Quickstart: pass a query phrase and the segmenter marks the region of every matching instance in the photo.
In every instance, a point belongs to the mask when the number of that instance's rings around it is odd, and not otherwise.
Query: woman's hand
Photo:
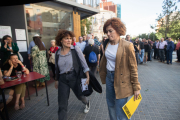
[[[139,98],[140,90],[136,91],[134,91],[134,101],[137,100],[138,96]]]
[[[87,78],[86,81],[85,85],[89,85],[89,78]]]
[[[19,60],[17,60],[17,64],[18,63],[22,66],[23,66],[22,62]]]
[[[7,61],[9,62],[10,66],[14,66],[13,65],[11,60]]]
[[[58,81],[55,81],[55,88],[58,89]]]

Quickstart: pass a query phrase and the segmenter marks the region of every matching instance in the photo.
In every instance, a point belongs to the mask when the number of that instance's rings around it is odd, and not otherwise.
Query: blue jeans
[[[167,64],[169,64],[169,60],[171,65],[172,63],[172,51],[167,51]]]
[[[150,60],[152,60],[152,57],[154,50],[153,48],[150,52]]]
[[[141,49],[141,54],[139,54],[140,63],[141,62],[143,62],[144,56],[144,49]]]
[[[126,98],[120,99],[116,99],[116,97],[114,87],[114,72],[111,72],[107,70],[106,81],[106,97],[108,108],[110,119],[111,120],[128,120],[128,119],[124,112],[122,108],[126,103],[128,99],[128,97]]]

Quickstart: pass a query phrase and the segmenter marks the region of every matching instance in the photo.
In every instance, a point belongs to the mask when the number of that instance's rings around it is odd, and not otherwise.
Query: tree
[[[159,28],[155,30],[159,33],[158,34],[164,37],[167,37],[169,33],[170,34],[171,34],[173,27],[176,27],[172,25],[174,21],[176,21],[180,20],[180,14],[179,14],[180,12],[178,11],[177,10],[176,1],[174,0],[164,0],[163,3],[163,7],[162,5],[163,10],[161,14],[160,14],[156,20],[158,21],[159,26],[158,26]],[[153,28],[153,26],[150,27]]]
[[[92,17],[88,18],[86,18],[82,20],[81,21],[81,34],[82,36],[86,34],[89,34],[90,32],[90,27],[92,24]]]

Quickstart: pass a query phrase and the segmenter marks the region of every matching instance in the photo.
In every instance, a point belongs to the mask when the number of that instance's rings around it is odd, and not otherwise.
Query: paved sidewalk
[[[138,66],[139,78],[140,83],[142,88],[141,92],[142,96],[142,100],[138,108],[132,118],[132,120],[180,120],[180,73],[179,75],[180,67],[180,63],[173,62],[173,65],[169,65],[161,63],[157,61],[153,61],[146,64],[140,65]],[[57,95],[57,91],[54,87],[54,83],[48,86],[50,102],[50,106],[47,106],[45,89],[40,90],[37,98],[35,94],[31,96],[31,100],[26,100],[26,108],[23,110],[16,111],[12,108],[8,108],[10,117],[11,120],[57,120],[58,118],[57,114],[58,108]],[[68,113],[68,120],[109,120],[108,111],[106,101],[105,85],[103,85],[103,93],[99,94],[95,92],[89,98],[91,101],[91,109],[88,114],[83,114],[84,106],[80,101],[79,102],[73,93],[71,92],[69,100]],[[100,80],[99,76],[96,77]]]

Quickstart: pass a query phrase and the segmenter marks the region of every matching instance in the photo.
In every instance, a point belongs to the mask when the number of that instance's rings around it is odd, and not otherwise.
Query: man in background
[[[165,45],[167,45],[167,42],[163,40],[165,39],[163,38],[161,38],[161,42],[160,40],[158,44],[157,42],[158,50],[159,48],[159,53],[160,61],[158,62],[163,62],[164,64],[165,60],[165,53],[164,48],[165,50]]]
[[[83,38],[83,42],[87,41],[86,40],[86,35],[84,35]]]
[[[89,45],[84,49],[83,53],[84,55],[89,68],[90,68],[91,72],[95,75],[97,69],[97,65],[99,65],[100,55],[100,53],[98,47],[94,45],[94,40],[93,39],[89,39],[88,42]]]
[[[172,65],[172,54],[174,50],[174,41],[173,43],[171,38],[168,38],[169,41],[167,47],[166,52],[167,50],[167,56],[166,54],[167,58],[167,64],[169,64],[169,60],[171,65]]]
[[[84,51],[86,44],[87,43],[83,42],[83,37],[81,36],[79,36],[79,42],[76,43],[77,46],[79,46],[82,52]]]
[[[87,34],[86,40],[87,39],[85,42],[86,42],[86,46],[90,45],[88,43],[89,38],[90,39],[92,39],[92,35],[91,34]]]
[[[156,43],[157,44],[159,40],[158,39],[153,43],[154,55],[154,59],[157,59],[157,55],[158,51],[157,53]]]
[[[130,36],[131,35],[126,35],[126,40],[133,43],[132,40],[129,39],[131,39]]]
[[[148,38],[148,42],[150,46],[150,51],[148,53],[149,61],[152,61],[152,55],[154,50],[152,46],[153,46],[153,43],[150,38]]]
[[[143,64],[144,54],[145,50],[144,52],[144,41],[143,43],[141,38],[139,38],[140,44],[140,55],[139,53],[140,64]]]
[[[180,62],[180,39],[179,37],[178,43],[176,45],[176,49],[174,50],[177,50],[177,61],[175,62]]]

